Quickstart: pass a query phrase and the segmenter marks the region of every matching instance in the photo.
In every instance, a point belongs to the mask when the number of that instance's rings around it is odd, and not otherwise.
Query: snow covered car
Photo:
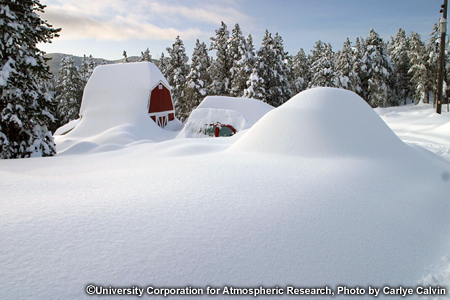
[[[268,112],[275,108],[257,99],[217,96],[207,96],[191,114],[187,120],[183,129],[178,135],[178,137],[209,137],[207,136],[218,137],[231,136],[238,132],[249,128]]]

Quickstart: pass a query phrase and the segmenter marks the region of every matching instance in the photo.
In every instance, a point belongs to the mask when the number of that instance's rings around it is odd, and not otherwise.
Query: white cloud
[[[122,41],[132,39],[144,39],[167,40],[172,40],[178,35],[182,36],[187,39],[203,36],[201,30],[193,28],[192,29],[180,30],[172,28],[161,28],[148,23],[141,23],[132,18],[128,17],[117,16],[109,20],[100,20],[90,17],[66,14],[49,12],[45,16],[54,27],[62,27],[61,37],[65,39],[83,39],[94,38],[100,40]]]
[[[217,28],[222,20],[229,25],[236,23],[252,25],[251,18],[239,11],[234,0],[228,0],[221,3],[205,1],[183,1],[181,6],[176,3],[157,1],[98,0],[48,0],[43,18],[48,20],[53,26],[62,28],[61,39],[80,39],[93,38],[99,40],[121,41],[135,39],[172,40],[179,34],[185,40],[208,37],[214,33],[203,28],[213,25]]]
[[[171,16],[183,17],[192,21],[209,23],[210,24],[216,25],[223,21],[228,24],[240,23],[251,24],[251,18],[238,10],[235,5],[234,1],[226,1],[228,4],[213,2],[202,3],[201,5],[193,6],[189,6],[171,5],[166,2],[155,2],[150,3],[152,11],[160,13],[165,13]]]

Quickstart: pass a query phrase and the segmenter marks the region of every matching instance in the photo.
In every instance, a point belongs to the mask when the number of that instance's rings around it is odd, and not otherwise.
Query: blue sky
[[[185,42],[187,55],[190,57],[197,38],[208,44],[223,20],[231,31],[235,23],[239,23],[245,35],[252,34],[256,49],[260,47],[262,37],[266,29],[273,33],[277,32],[283,37],[285,48],[290,54],[296,54],[301,47],[308,53],[318,40],[332,44],[334,51],[340,50],[347,36],[353,43],[358,36],[367,37],[371,27],[385,40],[396,34],[401,26],[408,34],[412,31],[420,33],[423,40],[427,40],[433,24],[439,20],[439,11],[442,0],[320,0],[316,1],[292,0],[269,1],[265,0],[138,0],[41,0],[47,7],[42,17],[55,27],[62,28],[61,37],[54,39],[52,44],[42,44],[38,46],[47,53],[58,52],[82,56],[84,54],[107,59],[118,59],[122,57],[122,53],[125,49],[130,57],[138,55],[148,47],[155,58],[172,45],[177,35]]]

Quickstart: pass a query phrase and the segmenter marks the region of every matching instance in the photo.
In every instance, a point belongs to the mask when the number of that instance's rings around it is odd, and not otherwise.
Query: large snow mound
[[[313,88],[300,93],[276,109],[268,113],[231,147],[231,151],[258,152],[313,156],[355,155],[359,156],[363,155],[367,156],[394,153],[406,146],[392,131],[364,100],[356,94],[347,90],[331,88]]]
[[[151,89],[160,81],[169,86],[165,78],[154,64],[145,62],[132,63],[98,66],[94,71],[85,88],[80,111],[81,119],[73,130],[62,136],[57,136],[56,142],[58,152],[66,151],[80,142],[88,142],[100,145],[110,143],[124,145],[141,140],[160,141],[175,137],[175,133],[160,128],[148,115],[148,103]],[[178,128],[171,123],[179,123],[178,119],[170,122],[168,128]]]
[[[219,123],[233,126],[237,132],[250,128],[252,126],[267,113],[275,108],[268,104],[256,99],[234,97],[218,96],[207,96],[200,104],[189,116],[184,127],[178,135],[177,138],[194,137],[207,137],[202,131],[211,124]]]

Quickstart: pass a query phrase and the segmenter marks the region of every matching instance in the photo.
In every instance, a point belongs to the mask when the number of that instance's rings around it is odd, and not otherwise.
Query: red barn
[[[162,82],[164,81],[159,81],[151,90],[149,102],[148,107],[148,113],[149,115],[157,125],[163,128],[167,125],[168,122],[174,120],[174,109],[169,88]]]

